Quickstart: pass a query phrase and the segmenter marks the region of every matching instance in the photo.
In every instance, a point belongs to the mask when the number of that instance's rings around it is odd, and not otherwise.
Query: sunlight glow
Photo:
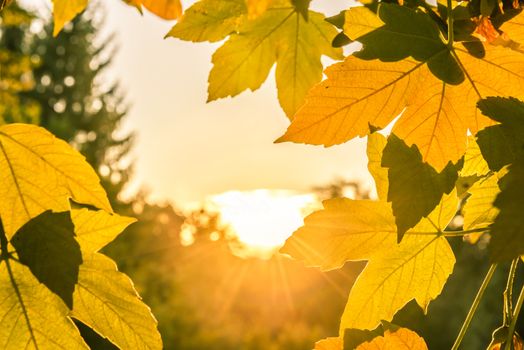
[[[260,257],[266,257],[274,252],[283,245],[286,239],[298,228],[303,225],[303,217],[309,213],[318,205],[318,201],[313,194],[297,194],[291,191],[283,190],[268,190],[262,189],[248,192],[233,191],[214,196],[210,200],[220,211],[222,222],[228,225],[235,233],[248,251],[247,255],[256,255]]]

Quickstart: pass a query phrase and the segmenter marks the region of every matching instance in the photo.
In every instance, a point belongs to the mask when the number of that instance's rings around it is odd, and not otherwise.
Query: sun
[[[267,257],[272,255],[296,229],[303,225],[303,217],[313,210],[319,204],[316,196],[312,194],[298,194],[292,191],[284,190],[273,190],[262,189],[247,192],[233,191],[211,197],[210,202],[216,205],[221,215],[221,221],[232,229],[237,236],[243,247],[240,255],[254,255],[260,257]]]

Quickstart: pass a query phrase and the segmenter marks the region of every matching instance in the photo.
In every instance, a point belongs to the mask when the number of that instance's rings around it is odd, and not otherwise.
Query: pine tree
[[[132,144],[132,135],[118,137],[115,133],[126,115],[127,109],[122,93],[116,83],[106,88],[103,83],[105,69],[109,66],[114,52],[108,52],[113,46],[112,36],[98,44],[96,42],[102,21],[93,12],[88,10],[74,20],[56,37],[52,37],[52,23],[47,23],[41,32],[34,36],[31,47],[32,55],[38,57],[39,65],[33,72],[36,84],[26,95],[40,104],[40,124],[60,138],[69,142],[83,154],[98,173],[111,201],[113,206],[122,210],[125,204],[117,198],[129,179],[130,167],[126,162],[126,156]]]

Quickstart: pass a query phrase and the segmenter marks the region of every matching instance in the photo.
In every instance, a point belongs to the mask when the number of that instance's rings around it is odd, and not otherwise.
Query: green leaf
[[[232,33],[237,32],[239,28],[246,19],[247,10],[245,0],[201,0],[193,5],[185,11],[182,17],[166,36],[176,37],[183,40],[195,42],[200,42],[204,41],[215,42],[223,39]]]
[[[409,147],[400,139],[391,133],[383,152],[382,166],[388,168],[388,176],[389,182],[388,199],[392,204],[393,213],[398,230],[398,236],[399,242],[407,230],[415,226],[421,218],[429,215],[442,199],[443,194],[448,194],[454,189],[458,176],[457,166],[449,163],[440,174],[430,165],[422,161],[422,157],[416,145]]]
[[[481,131],[477,134],[477,140],[483,156],[492,171],[498,171],[504,166],[509,164],[524,151],[524,103],[514,98],[490,97],[478,102],[478,106],[483,114],[502,124],[500,124],[489,127]]]
[[[73,198],[76,202],[90,205],[111,212],[112,210],[104,190],[100,184],[98,176],[80,153],[73,149],[65,142],[56,138],[46,130],[37,126],[22,124],[10,124],[0,126],[0,175],[2,182],[0,189],[0,216],[4,225],[5,232],[8,239],[25,223],[47,210],[61,212],[70,210],[69,198]]]
[[[120,216],[116,214],[111,214],[102,210],[98,211],[89,210],[84,208],[79,210],[72,210],[71,215],[75,228],[76,237],[83,252],[91,253],[96,252],[111,242],[128,226],[137,220],[133,218]]]
[[[429,303],[439,295],[448,277],[452,273],[455,261],[454,254],[445,237],[439,236],[438,232],[443,230],[454,216],[458,205],[457,194],[453,192],[449,195],[445,195],[441,203],[428,217],[423,219],[397,246],[389,249],[383,249],[370,260],[352,288],[348,300],[340,325],[341,331],[348,328],[373,329],[377,327],[381,320],[391,321],[397,311],[413,299],[426,311]]]
[[[514,259],[524,254],[524,215],[521,214],[524,207],[524,155],[521,155],[509,168],[509,172],[501,179],[499,183],[501,191],[496,198],[494,204],[500,211],[491,227],[491,238],[489,246],[489,251],[491,259],[496,262],[510,260]]]
[[[13,236],[11,243],[15,248],[20,262],[28,267],[36,278],[64,301],[69,308],[73,308],[73,292],[78,279],[79,267],[82,262],[82,257],[79,245],[75,239],[74,228],[69,212],[55,213],[46,211],[27,223]]]
[[[336,59],[342,58],[342,50],[331,47],[331,41],[337,34],[336,29],[330,24],[326,22],[321,14],[310,11],[308,22],[292,7],[273,7],[255,20],[246,22],[239,30],[238,34],[231,35],[228,41],[215,52],[212,59],[213,67],[209,75],[208,100],[210,101],[229,96],[236,96],[246,89],[257,90],[266,79],[272,66],[277,62],[276,77],[279,101],[287,116],[291,118],[303,101],[308,90],[322,79],[322,64],[320,59],[323,54]]]
[[[59,349],[63,350],[88,349],[72,321],[67,316],[69,310],[59,297],[49,290],[35,278],[27,267],[14,261],[5,259],[0,262],[0,306],[0,348],[7,350],[32,349]]]
[[[71,316],[87,325],[122,349],[162,349],[162,341],[156,326],[156,321],[147,306],[143,303],[133,287],[131,280],[125,275],[117,271],[116,266],[112,260],[99,253],[94,253],[84,257],[85,262],[81,265],[78,284],[74,294],[74,305]]]
[[[379,18],[373,21],[368,11],[366,16],[356,16],[356,21],[347,23],[348,29],[355,25],[360,35],[355,32],[349,35],[352,39],[357,40],[363,44],[363,49],[355,53],[355,56],[365,60],[378,59],[382,61],[398,61],[410,57],[420,62],[426,62],[430,70],[435,76],[449,84],[460,84],[464,79],[464,74],[460,68],[458,62],[452,56],[441,39],[440,31],[436,23],[426,14],[406,7],[393,4],[382,3],[379,7],[378,12]],[[363,17],[370,26],[363,28]],[[384,22],[384,26],[379,26],[380,22]],[[346,20],[353,18],[346,15]]]

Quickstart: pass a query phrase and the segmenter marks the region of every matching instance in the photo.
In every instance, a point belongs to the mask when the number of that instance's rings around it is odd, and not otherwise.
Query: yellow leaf
[[[487,163],[484,159],[481,152],[478,144],[473,136],[469,136],[468,139],[468,145],[464,157],[464,163],[463,167],[460,171],[460,175],[464,177],[473,176],[481,176],[485,175],[490,171]]]
[[[218,0],[202,0],[197,2],[186,10],[183,15],[167,34],[166,36],[176,37],[183,40],[197,42],[207,41],[212,42],[220,41],[232,33],[237,32],[240,27],[246,20],[246,7],[245,0],[230,0],[226,1]]]
[[[456,43],[451,51],[440,41],[438,31],[430,20],[422,21],[419,14],[405,7],[380,5],[381,11],[395,13],[402,19],[415,19],[428,26],[423,28],[413,23],[406,31],[404,41],[394,42],[391,46],[383,45],[381,52],[374,51],[381,34],[386,38],[395,38],[397,28],[382,27],[358,39],[371,41],[376,46],[355,54],[361,58],[350,56],[344,62],[335,64],[326,70],[327,79],[310,90],[307,96],[305,105],[298,111],[286,133],[277,141],[285,141],[332,146],[370,133],[370,125],[383,129],[396,117],[403,112],[393,129],[394,133],[403,139],[409,146],[416,144],[426,162],[430,163],[437,171],[441,171],[449,161],[456,162],[465,154],[468,129],[474,134],[483,128],[494,123],[477,110],[476,103],[480,98],[493,95],[524,97],[524,53],[506,47],[477,43],[470,54],[461,43]],[[504,24],[503,28],[522,20],[522,14]],[[384,61],[372,59],[368,57],[383,57]],[[514,31],[524,31],[524,27],[518,27]],[[411,44],[415,39],[421,43]],[[405,26],[404,22],[396,24]]]
[[[378,133],[374,133],[368,136],[367,149],[368,165],[368,169],[375,181],[378,198],[385,201],[387,200],[388,188],[389,183],[388,178],[388,169],[381,166],[383,151],[387,143],[387,138]]]
[[[341,322],[340,328],[342,332],[346,328],[373,329],[379,325],[381,320],[391,321],[397,311],[413,299],[426,311],[429,303],[439,295],[454,266],[455,258],[446,238],[437,234],[444,229],[455,214],[458,205],[457,192],[453,192],[449,195],[445,195],[441,203],[430,215],[408,232],[400,244],[390,249],[383,249],[373,255],[351,290]]]
[[[314,350],[343,350],[343,339],[339,337],[330,337],[321,340],[315,343],[315,347]]]
[[[428,349],[424,339],[411,330],[405,328],[401,328],[394,331],[386,330],[383,336],[375,337],[372,341],[361,344],[355,350],[426,350]]]
[[[213,67],[209,76],[208,101],[230,96],[235,96],[247,89],[255,90],[259,88],[266,79],[272,67],[277,62],[276,79],[279,101],[287,116],[291,118],[297,109],[301,105],[308,90],[322,78],[322,70],[321,55],[327,55],[335,59],[342,59],[342,53],[340,49],[336,49],[331,46],[331,41],[337,33],[334,27],[325,21],[323,15],[310,11],[308,21],[290,5],[283,7],[274,7],[253,21],[248,21],[239,29],[239,33],[231,35],[228,41],[213,54]]]
[[[60,32],[64,25],[73,19],[76,15],[84,10],[87,6],[88,0],[53,0],[53,12],[54,22],[53,35],[56,36]]]
[[[115,239],[127,226],[136,221],[136,219],[108,213],[102,210],[98,211],[94,211],[86,209],[71,210],[71,218],[75,227],[76,238],[80,245],[82,251],[89,252],[96,252]]]
[[[356,6],[358,7],[353,7],[345,11],[345,20],[343,30],[346,35],[353,40],[355,40],[364,35],[382,26],[384,23],[377,15],[368,8],[363,6]]]
[[[156,327],[156,321],[147,306],[143,303],[133,287],[131,280],[125,275],[117,271],[116,265],[110,259],[99,253],[84,256],[84,262],[80,267],[78,282],[73,297],[73,309],[70,315],[79,320],[107,338],[122,349],[162,349],[162,341]]]
[[[341,267],[347,260],[367,260],[383,250],[388,250],[396,246],[396,236],[397,230],[390,204],[384,201],[356,200],[339,198],[323,201],[324,209],[316,212],[306,217],[304,226],[298,229],[286,242],[280,252],[291,255],[295,259],[302,260],[308,266],[317,266],[324,270],[329,270]]]
[[[69,198],[79,203],[91,205],[112,212],[111,206],[95,172],[80,154],[63,141],[56,138],[46,130],[37,126],[21,124],[9,124],[0,126],[0,174],[2,181],[0,189],[0,195],[3,199],[0,203],[0,214],[6,235],[9,240],[19,228],[31,219],[49,209],[57,212],[70,210]]]
[[[69,310],[59,297],[49,290],[34,277],[29,268],[13,260],[7,260],[0,263],[0,302],[0,348],[7,350],[32,349],[89,349],[83,340],[72,321],[67,317]]]
[[[464,217],[464,229],[467,230],[486,227],[493,222],[499,211],[493,204],[494,201],[500,190],[498,182],[507,172],[506,167],[504,169],[484,179],[477,181],[468,191],[470,194],[462,210]],[[480,235],[480,234],[470,235],[470,240],[475,243]]]
[[[266,11],[270,4],[271,4],[272,0],[246,0],[246,3],[248,11],[248,15],[249,19],[254,19],[261,15]]]
[[[182,14],[182,6],[179,0],[137,0],[148,10],[154,14],[166,20],[173,20],[179,18]]]

